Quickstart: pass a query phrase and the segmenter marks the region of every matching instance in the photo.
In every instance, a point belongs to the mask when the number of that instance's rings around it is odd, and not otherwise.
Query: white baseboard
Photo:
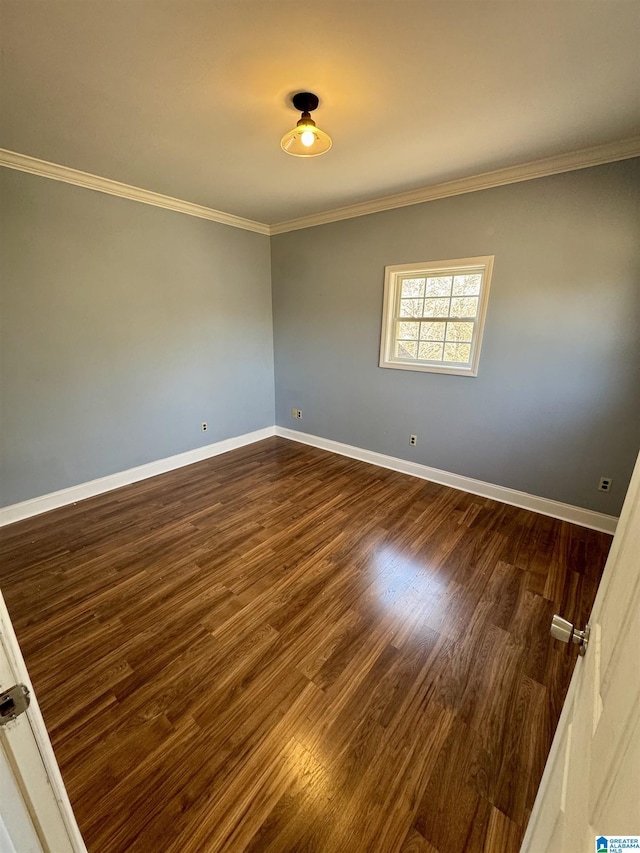
[[[434,482],[477,495],[599,531],[611,534],[615,533],[618,518],[594,511],[463,476],[409,461],[375,452],[276,425],[274,433],[278,436],[379,466]]]
[[[253,432],[230,438],[120,472],[5,507],[0,508],[0,526],[4,526],[78,501],[212,457],[270,437],[275,434],[275,428],[272,426]]]
[[[610,534],[614,534],[618,518],[608,515],[482,481],[324,438],[279,426],[272,426],[198,448],[12,505],[0,508],[0,527],[142,480],[239,448],[275,435],[372,464],[431,481],[457,489]]]

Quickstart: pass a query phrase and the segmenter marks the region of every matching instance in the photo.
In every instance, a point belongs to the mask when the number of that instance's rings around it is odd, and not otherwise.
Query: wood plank
[[[547,632],[554,609],[581,623],[589,611],[611,537],[292,442],[274,438],[0,529],[0,579],[82,831],[91,853],[196,853],[222,851],[289,853],[517,853],[577,653],[551,640]]]

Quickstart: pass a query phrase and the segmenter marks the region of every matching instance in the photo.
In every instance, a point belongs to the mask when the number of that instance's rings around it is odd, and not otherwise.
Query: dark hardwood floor
[[[587,619],[610,542],[606,535],[280,439],[274,438],[0,530],[0,580],[82,832],[91,853],[211,853],[215,851],[304,851],[322,853],[516,853],[521,841],[574,664],[576,651],[549,639],[549,625],[554,610],[581,625]]]

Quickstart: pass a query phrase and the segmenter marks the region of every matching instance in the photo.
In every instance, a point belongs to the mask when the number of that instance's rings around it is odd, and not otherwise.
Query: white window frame
[[[494,255],[469,258],[429,262],[411,265],[403,264],[385,267],[385,281],[380,356],[379,367],[475,377],[477,375],[494,259]],[[471,345],[471,357],[469,363],[465,364],[404,360],[394,357],[394,351],[396,323],[400,320],[412,321],[410,318],[400,318],[399,313],[400,308],[401,282],[403,278],[412,277],[471,274],[481,273],[482,279],[479,297],[478,312],[475,318],[451,318],[457,320],[474,321],[474,329]]]

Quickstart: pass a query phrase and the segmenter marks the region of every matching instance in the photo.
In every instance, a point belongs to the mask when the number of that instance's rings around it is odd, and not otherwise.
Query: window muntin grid
[[[472,272],[443,274],[399,277],[397,288],[394,345],[393,357],[406,361],[467,365],[471,364],[472,346],[479,307],[479,297],[482,281],[482,270]]]
[[[470,259],[477,265],[469,265],[466,261],[455,262],[448,268],[435,264],[422,267],[387,267],[387,275],[381,359],[380,366],[443,372],[458,372],[476,376],[479,349],[493,257]]]

